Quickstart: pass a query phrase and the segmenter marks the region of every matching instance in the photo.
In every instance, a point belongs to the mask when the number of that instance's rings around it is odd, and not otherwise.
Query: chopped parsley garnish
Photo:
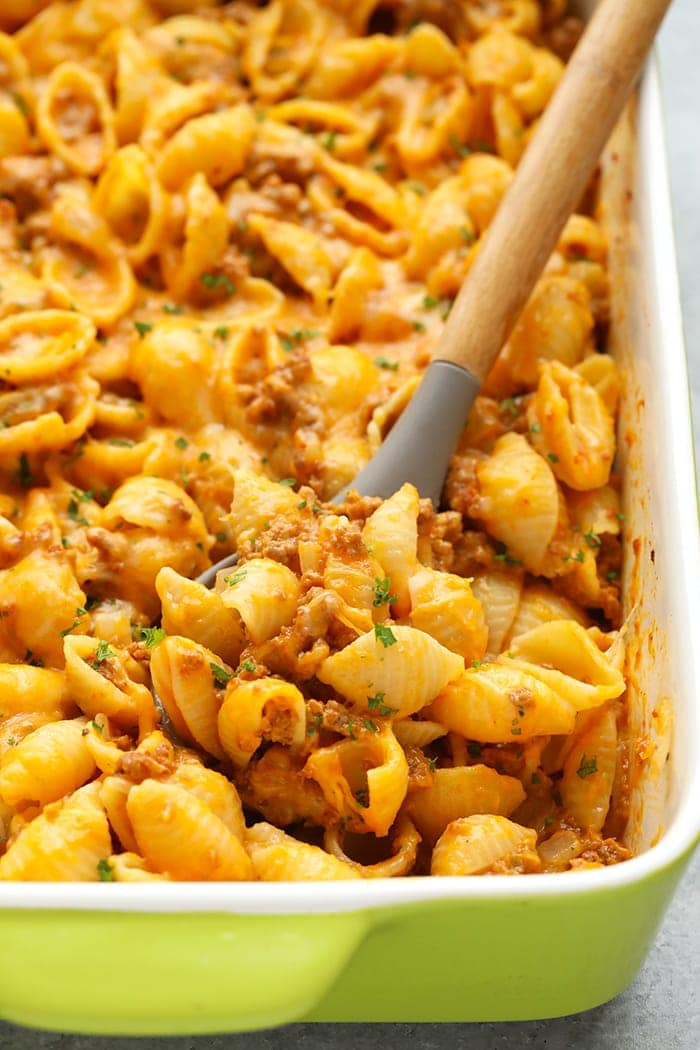
[[[166,633],[162,628],[156,627],[143,627],[141,630],[141,636],[146,649],[150,649],[152,648],[167,637]]]
[[[107,642],[103,640],[100,640],[96,649],[93,661],[93,666],[97,667],[100,664],[116,655]]]
[[[67,514],[72,521],[77,524],[87,526],[89,523],[87,519],[83,516],[79,515],[79,504],[77,499],[71,498],[68,503],[67,508]]]
[[[580,563],[584,563],[585,557],[583,550],[578,550],[574,556],[574,560]]]
[[[375,635],[385,648],[387,648],[395,644],[397,640],[391,628],[385,626],[380,624],[376,624],[374,629]]]
[[[364,718],[363,723],[364,727],[369,731],[375,733],[379,732],[379,728],[370,718]]]
[[[223,288],[227,296],[231,296],[235,293],[236,289],[229,277],[225,274],[216,274],[207,272],[200,275],[200,281],[207,289],[212,290],[219,288]]]
[[[229,332],[228,326],[222,325],[215,328],[213,334],[215,338],[223,340],[227,339]]]
[[[290,353],[294,348],[294,344],[292,340],[287,336],[283,335],[279,335],[278,337],[284,351]]]
[[[436,308],[439,304],[440,300],[430,295],[426,294],[423,299],[423,306],[426,310],[430,310]]]
[[[226,543],[229,537],[227,533],[223,531],[217,532],[216,537],[217,542],[222,543]]]
[[[385,173],[388,166],[386,162],[377,162],[372,165],[374,171],[381,175]]]
[[[501,561],[505,564],[512,566],[522,566],[522,560],[512,557],[508,552],[508,550],[504,543],[499,542],[497,551],[493,556],[495,561]]]
[[[477,669],[481,667],[483,663],[483,661],[476,659],[472,661],[471,665],[473,669]]]
[[[335,148],[337,137],[337,132],[331,130],[327,135],[323,143],[325,147],[329,152],[333,152]]]
[[[384,604],[392,605],[398,600],[396,595],[391,593],[391,582],[389,577],[375,578],[373,606],[378,607]]]
[[[236,585],[246,578],[247,574],[247,569],[240,569],[234,573],[224,577],[224,581],[228,586],[232,587]]]
[[[234,674],[215,662],[210,662],[209,666],[211,671],[215,686],[225,686]]]
[[[375,365],[380,368],[393,371],[397,371],[399,367],[399,362],[391,360],[383,356],[375,358]]]
[[[112,867],[107,859],[103,858],[98,861],[96,868],[98,876],[100,882],[111,882],[115,881],[115,875]]]
[[[308,500],[304,499],[297,503],[297,509],[305,509],[307,506],[307,501]]]
[[[462,238],[464,242],[468,245],[472,245],[477,239],[475,234],[468,227],[462,226],[459,231]]]
[[[376,695],[367,697],[367,706],[369,710],[374,711],[381,717],[388,717],[396,713],[399,709],[388,706],[384,702],[385,696],[385,692],[378,692]]]
[[[533,433],[540,433],[541,431],[541,426],[538,422],[534,422],[530,427],[530,431]]]
[[[175,439],[174,443],[176,447],[182,450],[186,449],[188,447],[189,443],[184,436],[180,436]]]
[[[426,327],[424,323],[419,321],[413,321],[413,330],[421,333],[426,331]]]
[[[19,460],[19,464],[17,476],[20,483],[24,488],[28,488],[32,486],[34,482],[34,478],[31,471],[26,453],[21,453]]]
[[[467,156],[471,155],[473,151],[471,147],[464,143],[459,142],[456,136],[452,134],[449,139],[450,146],[461,156]]]
[[[499,401],[499,411],[502,413],[507,412],[515,418],[519,413],[519,409],[513,397],[509,397]]]
[[[60,637],[65,637],[68,635],[81,624],[81,617],[86,614],[87,610],[83,607],[77,607],[75,613],[76,617],[71,625],[65,629],[59,632]]]
[[[297,479],[291,477],[289,478],[281,479],[279,482],[280,485],[292,488],[297,482]]]
[[[552,452],[548,452],[547,454],[547,458],[553,463],[557,463],[559,460],[559,456]]]
[[[425,196],[427,192],[426,187],[420,182],[414,181],[408,183],[408,188],[413,192],[420,196]]]
[[[241,663],[239,670],[244,670],[250,673],[255,673],[257,666],[254,660],[248,658]]]
[[[140,338],[142,338],[151,331],[153,326],[152,323],[145,322],[139,321],[134,321],[134,327],[139,335]]]
[[[112,446],[129,448],[133,447],[135,443],[133,439],[122,437],[113,437],[108,439],[108,444]]]
[[[427,760],[428,766],[431,772],[435,772],[437,767],[438,757],[428,757]]]
[[[598,772],[596,756],[587,757],[585,753],[582,756],[579,766],[576,772],[579,777],[583,779],[590,775]]]
[[[613,582],[619,578],[619,571],[612,569],[606,573],[606,577],[608,581]]]
[[[165,313],[171,315],[180,315],[183,311],[183,307],[179,304],[164,303],[162,308]]]
[[[206,451],[199,452],[198,461],[201,462],[205,462],[211,459],[210,453]]]
[[[583,537],[588,546],[592,549],[596,549],[601,547],[601,539],[594,531],[590,531],[585,533]]]

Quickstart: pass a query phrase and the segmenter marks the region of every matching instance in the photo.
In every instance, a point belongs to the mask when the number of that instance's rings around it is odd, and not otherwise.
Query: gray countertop
[[[340,1047],[367,1050],[381,1042],[387,1050],[409,1046],[422,1050],[450,1050],[462,1046],[482,1050],[534,1047],[556,1050],[696,1050],[700,1041],[700,853],[686,874],[642,972],[628,990],[611,1003],[578,1016],[546,1022],[460,1025],[299,1025],[258,1034],[172,1039],[121,1039],[81,1037],[31,1031],[0,1023],[0,1050],[244,1050],[280,1050],[284,1047],[312,1050]],[[694,410],[700,437],[700,204],[698,194],[700,183],[700,3],[696,0],[676,0],[661,36],[660,51],[668,129],[668,139],[680,272]]]

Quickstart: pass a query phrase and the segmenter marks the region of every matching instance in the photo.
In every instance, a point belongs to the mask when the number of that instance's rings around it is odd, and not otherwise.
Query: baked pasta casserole
[[[447,316],[581,30],[562,0],[314,0],[4,0],[0,12],[0,559],[0,880],[294,880],[567,871],[623,861],[629,773],[620,606],[620,484],[614,468],[619,372],[604,350],[607,318],[606,240],[593,186],[565,231],[473,409],[450,467],[439,511],[407,484],[385,502],[352,494],[339,506],[328,502],[368,462],[418,386]],[[208,589],[195,577],[234,551],[239,561]]]

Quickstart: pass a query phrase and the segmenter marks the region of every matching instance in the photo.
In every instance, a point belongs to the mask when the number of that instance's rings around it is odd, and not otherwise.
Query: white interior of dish
[[[700,705],[697,694],[700,664],[692,630],[700,621],[700,565],[697,508],[688,389],[657,73],[651,64],[641,87],[639,104],[621,126],[605,157],[602,195],[611,251],[612,307],[611,348],[626,377],[620,426],[620,458],[625,474],[624,506],[627,541],[623,581],[632,618],[629,631],[632,734],[647,740],[649,756],[634,787],[627,839],[639,857],[605,869],[513,879],[508,877],[376,880],[325,883],[133,884],[0,884],[0,907],[106,910],[293,913],[343,911],[448,897],[531,899],[552,893],[575,894],[629,884],[663,868],[690,850],[700,836]],[[577,8],[585,15],[594,3],[580,3]]]

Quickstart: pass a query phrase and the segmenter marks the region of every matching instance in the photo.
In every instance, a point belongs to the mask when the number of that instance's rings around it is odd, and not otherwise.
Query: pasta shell
[[[519,780],[513,777],[502,775],[482,764],[478,765],[436,769],[433,773],[433,782],[429,787],[413,792],[409,797],[406,808],[423,838],[432,843],[436,841],[448,825],[459,818],[486,813],[508,816],[525,800],[525,792]]]
[[[152,869],[167,874],[179,881],[236,881],[254,878],[250,859],[239,841],[205,803],[181,786],[148,779],[132,788],[127,799],[127,810],[141,854]]]
[[[438,841],[433,851],[430,874],[440,876],[527,872],[538,871],[542,864],[535,850],[537,837],[535,831],[516,824],[503,816],[493,815],[474,815],[458,819],[449,824]]]
[[[343,649],[324,660],[318,672],[318,677],[359,708],[368,710],[368,698],[383,693],[383,704],[391,708],[397,718],[403,718],[421,709],[443,689],[446,684],[459,676],[464,667],[463,658],[445,648],[427,634],[412,627],[398,625],[384,628],[380,625],[373,631],[361,636]]]
[[[246,832],[246,847],[251,858],[256,878],[265,881],[302,881],[354,879],[360,877],[356,870],[320,848],[297,840],[270,824],[261,821]]]

